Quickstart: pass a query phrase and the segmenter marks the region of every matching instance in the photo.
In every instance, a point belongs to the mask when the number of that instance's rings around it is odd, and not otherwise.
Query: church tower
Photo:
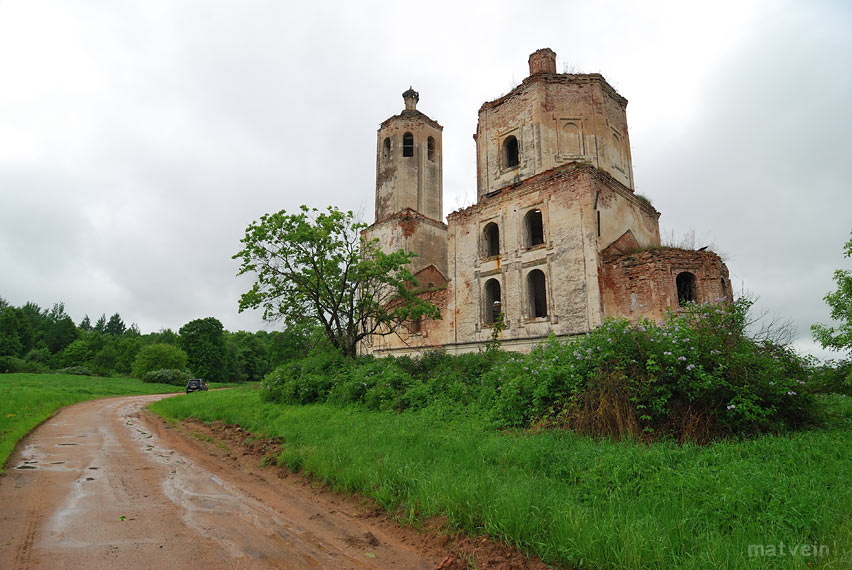
[[[389,252],[401,249],[416,252],[419,256],[413,259],[410,268],[423,286],[446,282],[447,270],[447,226],[443,223],[442,156],[442,126],[415,108],[420,98],[417,92],[410,88],[403,93],[405,108],[380,124],[377,137],[375,223],[364,232],[367,239],[378,239],[382,249]]]
[[[587,164],[606,172],[632,192],[634,185],[626,112],[627,100],[616,92],[600,74],[556,73],[556,53],[544,47],[529,56],[530,75],[507,95],[481,105],[476,135],[478,184],[478,199],[511,185],[558,167],[572,163]]]

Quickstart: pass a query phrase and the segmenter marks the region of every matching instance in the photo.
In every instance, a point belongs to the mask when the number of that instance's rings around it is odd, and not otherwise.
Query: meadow
[[[493,537],[557,566],[585,569],[852,568],[852,397],[821,394],[822,427],[787,433],[726,439],[703,445],[592,437],[561,429],[499,429],[472,405],[454,407],[451,402],[398,412],[328,404],[288,405],[264,400],[261,390],[248,387],[156,402],[152,410],[169,418],[195,418],[237,425],[259,436],[282,438],[282,453],[267,459],[312,476],[336,490],[369,496],[402,522],[416,525],[438,516],[450,530]]]
[[[20,439],[39,424],[48,418],[59,408],[86,400],[112,396],[134,395],[168,393],[182,391],[180,387],[163,384],[144,383],[140,380],[133,378],[118,378],[83,376],[66,374],[38,374],[17,373],[13,374],[0,374],[0,474],[6,461]]]

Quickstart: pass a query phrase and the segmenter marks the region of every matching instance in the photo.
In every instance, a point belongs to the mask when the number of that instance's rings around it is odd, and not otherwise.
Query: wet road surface
[[[204,453],[158,419],[139,411],[160,396],[141,396],[84,402],[67,408],[31,433],[6,465],[6,472],[0,479],[0,569],[158,568],[251,569],[281,568],[304,569],[430,569],[437,565],[361,518],[346,513],[300,486],[283,481],[277,485],[243,473]]]

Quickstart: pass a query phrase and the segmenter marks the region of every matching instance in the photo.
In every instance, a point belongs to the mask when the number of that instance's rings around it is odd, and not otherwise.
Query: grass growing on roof
[[[852,565],[852,489],[849,484],[852,457],[852,399],[838,396],[820,397],[828,412],[828,427],[779,436],[723,441],[704,446],[596,439],[561,430],[534,432],[518,430],[497,431],[474,406],[455,408],[445,405],[398,413],[324,404],[290,406],[261,401],[259,390],[240,389],[158,401],[151,408],[168,417],[225,421],[260,435],[284,438],[284,448],[278,460],[292,469],[310,473],[339,490],[364,494],[411,523],[432,516],[445,516],[450,526],[470,534],[487,534],[555,564],[589,568],[844,568]],[[749,545],[780,545],[826,545],[829,553],[820,555],[749,556]]]

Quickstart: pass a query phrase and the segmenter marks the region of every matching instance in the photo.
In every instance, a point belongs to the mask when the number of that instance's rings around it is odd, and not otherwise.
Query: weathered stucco
[[[606,317],[658,318],[689,296],[702,303],[731,295],[727,268],[714,253],[660,248],[659,214],[647,200],[634,194],[625,101],[599,74],[557,74],[554,53],[547,48],[530,55],[530,76],[508,94],[481,106],[476,136],[478,200],[473,206],[449,214],[446,225],[440,222],[441,184],[440,125],[416,110],[417,93],[407,90],[406,111],[383,122],[378,134],[376,222],[364,233],[390,252],[401,248],[419,253],[411,268],[419,277],[420,294],[441,308],[442,319],[412,323],[399,334],[370,338],[361,351],[379,355],[412,353],[437,347],[452,353],[482,350],[493,334],[495,316],[502,313],[505,328],[500,334],[501,345],[506,350],[528,351],[548,335],[567,336],[584,333],[601,324]],[[414,143],[413,157],[402,157],[402,136],[412,132]],[[433,136],[432,160],[425,159],[426,139]],[[504,144],[509,136],[515,136],[516,148]]]

